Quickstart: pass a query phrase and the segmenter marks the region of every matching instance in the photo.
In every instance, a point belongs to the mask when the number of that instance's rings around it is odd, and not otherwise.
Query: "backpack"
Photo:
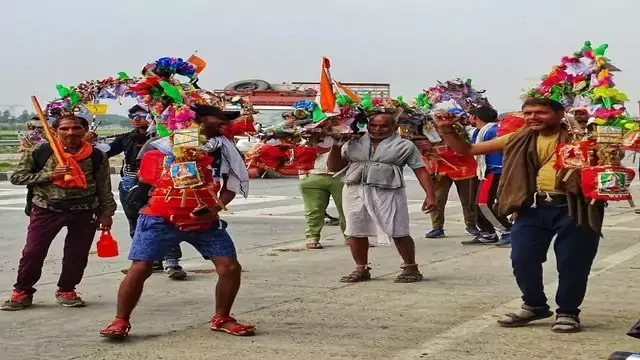
[[[53,150],[49,144],[45,142],[33,151],[34,163],[34,168],[31,169],[32,172],[38,172],[42,170],[48,160],[53,154]],[[93,176],[95,177],[104,159],[104,153],[98,149],[94,148],[90,156]],[[33,204],[32,202],[33,198],[33,185],[27,185],[27,194],[26,198],[25,215],[30,216]]]
[[[150,198],[150,194],[153,188],[151,185],[140,182],[138,178],[136,178],[135,184],[131,187],[126,196],[122,201],[123,210],[128,219],[135,219],[139,213],[142,208],[146,206]]]

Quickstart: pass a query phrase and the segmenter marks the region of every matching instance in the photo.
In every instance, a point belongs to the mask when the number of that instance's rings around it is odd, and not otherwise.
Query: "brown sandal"
[[[403,271],[396,278],[394,282],[397,283],[411,283],[418,282],[423,280],[423,276],[418,269],[418,264],[411,264],[409,265],[402,265]]]
[[[348,275],[341,278],[339,282],[350,283],[354,283],[358,282],[371,280],[371,274],[370,272],[371,268],[369,267],[358,267],[357,269],[352,272]]]
[[[521,309],[518,313],[511,313],[505,314],[505,316],[497,321],[500,326],[505,327],[521,327],[526,325],[531,322],[548,318],[553,316],[553,312],[552,312],[547,308],[536,308],[525,305],[523,305]]]
[[[575,333],[581,331],[580,320],[577,315],[557,314],[555,322],[551,329],[554,333]]]

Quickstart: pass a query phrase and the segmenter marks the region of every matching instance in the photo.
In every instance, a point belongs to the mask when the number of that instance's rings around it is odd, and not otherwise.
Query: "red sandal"
[[[123,339],[127,337],[131,328],[129,321],[124,319],[116,318],[112,323],[105,328],[100,331],[100,336],[105,337],[111,339]]]
[[[224,332],[236,336],[251,336],[255,335],[256,328],[252,325],[246,325],[238,323],[236,319],[228,315],[224,316],[222,315],[214,315],[211,321],[211,330],[215,331]],[[221,326],[228,322],[235,322],[238,324],[229,330]]]

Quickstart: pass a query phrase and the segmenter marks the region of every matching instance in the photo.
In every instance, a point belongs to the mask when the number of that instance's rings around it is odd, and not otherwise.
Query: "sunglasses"
[[[132,119],[141,118],[145,118],[150,114],[144,113],[134,113],[132,114],[128,114],[129,119],[134,120]]]

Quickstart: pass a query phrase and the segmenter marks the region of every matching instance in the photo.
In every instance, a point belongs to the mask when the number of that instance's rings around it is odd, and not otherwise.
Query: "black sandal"
[[[547,308],[535,308],[523,305],[521,310],[517,313],[511,313],[505,314],[505,317],[497,321],[500,326],[505,327],[521,327],[526,325],[531,322],[548,318],[553,316],[553,312],[552,312]]]
[[[423,276],[418,269],[418,264],[412,264],[410,265],[402,265],[403,270],[396,278],[394,282],[397,283],[411,283],[418,282],[423,280]]]
[[[354,283],[358,282],[371,280],[371,274],[370,272],[371,268],[369,267],[359,267],[357,268],[347,276],[343,276],[340,280],[340,282],[349,283]]]

